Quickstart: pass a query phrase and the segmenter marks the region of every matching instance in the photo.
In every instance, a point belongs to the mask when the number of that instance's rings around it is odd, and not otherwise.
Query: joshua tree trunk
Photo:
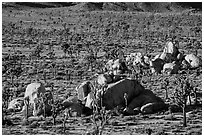
[[[56,74],[55,76],[56,71],[54,66],[52,69],[53,78],[55,79],[55,78]]]
[[[186,127],[187,127],[186,114],[186,105],[184,103],[182,110],[183,108],[183,126]]]
[[[65,110],[64,118],[63,125],[63,130],[65,133],[66,129],[66,122],[68,115],[67,114],[67,110]]]
[[[66,70],[66,73],[67,81],[71,80],[70,79],[70,71],[68,70]]]
[[[14,77],[12,73],[11,75],[11,81],[13,87],[14,85]]]
[[[29,113],[28,110],[29,112],[29,98],[25,98],[24,102],[25,100],[26,113],[25,111],[26,115],[26,117],[25,115],[26,120],[28,120],[29,115],[28,117]]]
[[[168,88],[166,87],[165,86],[166,94],[165,98],[168,99]]]
[[[56,125],[56,116],[54,114],[53,119],[53,125]]]
[[[191,102],[191,96],[190,95],[188,96],[189,100],[189,105],[193,104]]]
[[[26,120],[28,120],[28,107],[29,107],[27,103],[26,108]]]
[[[47,83],[46,78],[46,71],[44,71],[44,76],[43,74],[44,80],[44,82]]]
[[[89,65],[89,66],[92,72],[93,69],[92,64],[92,60]]]
[[[46,117],[46,105],[43,99],[43,115],[45,119]]]
[[[195,96],[195,100],[194,105],[197,105],[198,103],[196,89],[194,92]]]
[[[197,48],[195,48],[195,54],[197,57],[198,52]]]

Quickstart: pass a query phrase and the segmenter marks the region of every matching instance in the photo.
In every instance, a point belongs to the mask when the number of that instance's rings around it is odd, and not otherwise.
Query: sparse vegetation
[[[180,77],[177,81],[178,81],[178,85],[176,89],[175,90],[174,96],[174,100],[176,104],[182,107],[183,115],[183,126],[186,127],[187,125],[186,114],[187,100],[189,96],[189,101],[191,101],[190,94],[191,96],[192,90],[192,86],[189,81],[189,79],[184,77]]]
[[[171,75],[165,79],[163,75],[156,75],[148,74],[148,70],[145,70],[139,66],[128,66],[132,73],[130,75],[137,80],[147,88],[152,90],[159,97],[169,99],[165,102],[168,104],[171,98],[175,99],[175,103],[183,108],[183,125],[189,127],[181,128],[178,123],[182,120],[178,117],[174,122],[164,120],[165,113],[159,112],[155,114],[148,115],[139,115],[125,117],[119,116],[113,116],[102,106],[96,106],[92,116],[86,116],[81,118],[77,117],[74,119],[69,118],[69,108],[62,111],[61,105],[58,99],[63,97],[69,93],[71,97],[77,94],[74,89],[78,83],[88,80],[93,80],[95,72],[101,72],[105,63],[110,59],[125,58],[129,53],[136,52],[142,52],[154,57],[156,53],[160,52],[169,37],[176,37],[179,42],[179,48],[186,53],[194,53],[201,57],[202,55],[202,14],[199,12],[187,11],[179,12],[153,13],[125,11],[121,12],[109,11],[79,11],[67,8],[43,8],[39,10],[34,8],[28,9],[17,9],[10,7],[4,7],[2,10],[2,109],[6,110],[10,101],[14,98],[21,95],[24,91],[14,90],[13,87],[18,89],[24,85],[41,80],[47,85],[53,82],[51,89],[54,99],[49,103],[52,107],[52,114],[51,116],[53,129],[48,125],[43,127],[29,128],[25,126],[17,127],[21,121],[21,117],[13,117],[5,111],[3,111],[3,121],[11,124],[3,124],[2,130],[2,134],[82,134],[94,126],[94,132],[89,134],[164,134],[192,134],[197,135],[202,134],[202,108],[198,105],[202,100],[202,72],[200,68],[188,70],[189,79],[182,79],[176,83],[174,82],[176,78],[186,74],[180,74]],[[194,94],[196,101],[194,108],[185,104],[190,94]],[[25,100],[26,106],[26,121],[30,118],[28,112],[29,106],[29,100]],[[48,122],[51,117],[44,115],[45,119],[36,121],[39,123]],[[125,105],[127,108],[127,95],[124,95]],[[160,88],[161,81],[164,81],[163,86],[164,90]],[[45,113],[46,106],[43,102],[44,111]],[[9,121],[5,115],[11,116]],[[46,96],[40,101],[45,102]],[[185,115],[188,111],[192,116]],[[144,127],[148,124],[151,128]],[[79,125],[80,121],[86,121]],[[182,115],[178,110],[178,115]],[[127,124],[129,128],[125,128]]]

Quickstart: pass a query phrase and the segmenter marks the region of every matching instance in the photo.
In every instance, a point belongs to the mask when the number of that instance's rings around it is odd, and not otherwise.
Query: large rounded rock
[[[10,103],[9,101],[8,108],[8,110],[7,108],[8,112],[18,112],[22,110],[24,103],[23,97],[21,97],[19,98],[13,99]]]
[[[185,56],[185,60],[190,64],[191,68],[196,68],[200,66],[202,62],[201,63],[201,59],[193,54],[189,54]]]
[[[105,67],[108,71],[113,69],[112,68],[112,67],[114,63],[114,60],[112,59],[110,60],[106,63]]]
[[[162,72],[164,73],[171,74],[177,74],[179,69],[179,65],[174,62],[170,63],[168,63],[164,64]]]
[[[105,73],[106,74],[100,74],[97,78],[97,82],[99,85],[103,85],[111,83],[113,80],[111,76],[109,74]]]
[[[51,93],[50,92],[46,92],[44,85],[41,83],[33,83],[29,84],[26,88],[25,94],[24,96],[24,100],[29,100],[29,107],[33,107],[30,109],[33,111],[33,115],[36,116],[38,116],[44,113],[43,106],[42,108],[43,104],[45,104],[46,112],[44,112],[48,115],[52,114],[51,113],[51,106],[48,102],[52,100],[53,98]],[[26,107],[24,104],[22,111],[26,112],[25,111]],[[42,101],[44,102],[41,101],[43,97],[44,95],[46,98],[46,99]]]
[[[72,96],[68,98],[62,102],[62,106],[65,108],[67,108],[74,104],[78,103],[78,98],[76,96]]]
[[[94,97],[90,97],[90,93],[92,93],[91,91],[87,96],[85,102],[85,104],[82,104],[78,99],[76,96],[72,96],[68,98],[62,102],[63,109],[65,109],[69,110],[69,115],[72,116],[81,116],[82,114],[86,114],[90,112],[86,112],[91,110],[86,109],[85,111],[85,107],[92,108],[93,98]]]
[[[145,114],[149,113],[153,113],[160,110],[165,108],[166,105],[165,104],[162,99],[156,96],[152,91],[148,90],[144,90],[129,103],[128,108],[129,112],[130,112],[134,113],[133,109],[134,110],[139,108],[140,112]]]
[[[113,66],[112,67],[114,75],[122,74],[126,72],[125,71],[129,70],[128,69],[125,62],[121,59],[116,59],[114,62]]]
[[[158,54],[151,60],[154,61],[159,58],[160,58],[160,55],[162,54]]]
[[[183,60],[184,56],[182,53],[179,53],[177,56],[177,61],[181,62]]]
[[[172,57],[176,58],[179,53],[178,48],[170,41],[171,42],[167,42],[166,44],[163,52],[171,54]]]
[[[78,99],[82,101],[84,101],[85,98],[91,91],[92,86],[91,88],[91,82],[90,81],[86,81],[82,83],[76,87],[76,90],[78,94]]]
[[[103,104],[106,108],[107,109],[112,109],[118,106],[125,106],[125,102],[124,95],[126,92],[127,96],[127,100],[130,101],[135,97],[141,93],[144,89],[144,87],[143,86],[139,84],[137,80],[129,79],[123,79],[115,83],[109,84],[103,95]]]
[[[161,59],[159,58],[153,61],[150,61],[150,66],[152,74],[153,73],[158,72],[156,73],[161,73],[162,70],[164,65],[164,61]]]

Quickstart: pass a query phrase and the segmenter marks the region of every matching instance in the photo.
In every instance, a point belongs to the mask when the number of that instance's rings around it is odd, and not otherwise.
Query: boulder
[[[154,61],[159,58],[160,58],[160,55],[162,54],[158,54],[151,60]]]
[[[80,102],[76,96],[72,96],[68,98],[62,102],[63,109],[69,109],[69,112],[70,116],[81,116],[81,114],[85,114],[86,115],[92,113],[92,105],[94,97],[93,92],[91,92],[86,96],[85,103],[86,104],[82,104],[82,102]]]
[[[108,71],[113,69],[112,68],[112,67],[114,63],[114,60],[112,59],[110,60],[106,63],[105,67]]]
[[[80,117],[83,113],[83,106],[82,105],[78,103],[75,103],[68,108],[69,110],[69,116],[74,117],[78,117],[76,116]]]
[[[10,102],[9,102],[7,110],[9,111],[7,112],[18,112],[22,110],[24,103],[24,98],[23,97],[19,97],[19,98],[14,99]]]
[[[182,53],[179,53],[177,56],[177,61],[181,62],[183,60],[184,56]]]
[[[191,68],[195,68],[199,67],[202,63],[200,58],[193,54],[189,54],[185,56],[185,60],[190,64]]]
[[[74,104],[79,103],[78,98],[76,96],[72,96],[68,98],[62,102],[62,106],[65,108],[69,108],[70,106]]]
[[[171,74],[177,74],[179,69],[179,65],[177,63],[173,62],[172,63],[168,63],[164,64],[162,72],[164,73]]]
[[[152,61],[150,61],[150,65],[151,71],[153,73],[157,72],[155,73],[161,73],[162,70],[164,65],[164,61],[162,59],[158,58],[156,60]]]
[[[163,50],[163,52],[155,56],[153,60],[151,61],[154,61],[159,58],[161,59],[166,63],[170,63],[177,60],[177,57],[179,53],[178,48],[171,42],[167,42]]]
[[[85,97],[91,92],[92,85],[90,81],[86,81],[82,83],[76,87],[76,90],[78,94],[78,98],[79,100],[84,101]]]
[[[144,59],[144,63],[149,64],[150,58],[148,56],[144,56],[143,59]]]
[[[171,54],[172,57],[175,58],[176,58],[179,53],[179,51],[177,47],[170,41],[166,43],[165,47],[163,52]]]
[[[126,65],[126,64],[123,59],[117,59],[114,61],[115,60],[110,60],[106,63],[105,68],[105,72],[110,71],[108,72],[112,71],[116,74],[121,74],[128,70],[127,66]]]
[[[184,70],[188,69],[192,66],[184,59],[181,63],[181,67],[180,68]]]
[[[133,65],[136,65],[142,62],[142,59],[137,56],[134,58]]]
[[[176,57],[175,57],[169,53],[166,53],[166,55],[164,61],[166,63],[170,63],[177,60]]]
[[[162,52],[159,56],[160,59],[165,60],[167,55],[167,53],[166,52]]]
[[[44,85],[41,83],[33,83],[29,84],[26,88],[26,89],[24,97],[24,102],[26,98],[27,99],[29,100],[29,107],[32,107],[29,109],[33,111],[33,115],[35,116],[39,116],[39,115],[43,114],[43,107],[42,109],[43,102],[40,101],[44,95],[46,96],[46,100],[44,100],[44,103],[46,107],[46,113],[48,116],[51,112],[51,107],[48,103],[49,101],[53,99],[52,94],[50,92],[46,92]],[[24,105],[22,111],[24,112],[26,109],[26,105]],[[25,102],[24,104],[26,104]]]
[[[128,108],[126,109],[128,114],[135,114],[135,111],[133,110],[137,110],[139,109],[141,113],[145,114],[149,113],[153,113],[158,111],[164,109],[166,105],[165,104],[163,100],[155,95],[152,91],[148,90],[144,90],[137,96],[128,104]]]
[[[121,59],[116,59],[113,64],[112,67],[114,69],[119,68],[119,66],[122,61]]]
[[[126,92],[128,96],[127,100],[130,101],[144,90],[144,87],[142,85],[141,86],[137,80],[131,79],[125,78],[127,79],[123,79],[115,83],[110,84],[109,83],[107,88],[103,94],[103,101],[102,99],[103,104],[106,108],[107,109],[112,109],[118,106],[125,106],[125,102],[124,95]],[[99,92],[101,92],[100,90]]]
[[[113,66],[112,67],[114,75],[121,74],[122,74],[126,71],[128,70],[128,69],[125,63],[122,59],[116,59],[114,62]]]
[[[32,83],[28,85],[25,92],[24,97],[24,98],[29,97],[29,103],[34,103],[34,100],[39,97],[40,94],[44,94],[46,91],[44,85],[41,83]]]
[[[93,105],[93,104],[95,97],[93,92],[90,92],[87,96],[86,100],[85,107],[92,109]]]
[[[100,74],[97,78],[97,82],[99,85],[103,85],[111,83],[113,80],[112,76],[106,73],[104,74]]]
[[[119,75],[124,73],[122,72],[124,71],[120,70],[116,69],[118,70],[113,70],[113,75]]]

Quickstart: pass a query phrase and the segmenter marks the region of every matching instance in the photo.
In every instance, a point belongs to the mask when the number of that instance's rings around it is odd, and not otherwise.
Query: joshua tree
[[[128,96],[126,92],[124,95],[125,103],[125,109],[127,110],[128,103],[127,100]]]
[[[67,43],[66,43],[61,46],[61,47],[64,53],[65,58],[66,57],[66,53],[67,53],[70,47],[71,46]]]
[[[69,81],[71,77],[71,70],[70,69],[66,69],[66,77],[67,81]]]
[[[33,51],[32,54],[34,56],[38,59],[42,56],[39,54],[41,54],[43,50],[43,46],[39,44],[39,45],[36,46]]]
[[[54,62],[51,64],[53,77],[55,80],[56,76],[56,63]]]
[[[169,82],[169,78],[165,78],[163,81],[163,82],[161,86],[162,89],[165,89],[165,99],[168,99],[168,90]]]
[[[66,128],[66,121],[67,119],[70,115],[70,109],[68,108],[67,107],[64,111],[63,125],[63,130],[65,134]]]
[[[46,106],[45,101],[47,100],[47,96],[45,94],[41,93],[40,95],[41,99],[40,100],[40,104],[42,105],[43,113],[43,117],[46,118]]]
[[[85,57],[88,62],[87,65],[88,63],[88,70],[89,68],[90,66],[91,68],[91,72],[93,69],[93,65],[96,60],[96,58],[95,58],[93,53],[91,52],[90,54]]]
[[[54,126],[56,123],[56,119],[57,115],[62,109],[62,107],[59,101],[60,100],[56,100],[56,102],[53,98],[52,100],[49,100],[48,104],[52,107],[51,112],[52,110],[53,124]]]
[[[197,89],[198,91],[197,87],[192,87],[194,98],[195,96],[195,100],[194,105],[197,105],[198,104],[197,95]]]
[[[28,120],[29,114],[29,97],[28,97],[24,99],[26,109],[25,116],[26,120]]]
[[[94,98],[93,105],[93,114],[91,119],[94,125],[94,132],[91,134],[97,135],[101,135],[103,132],[105,125],[107,122],[111,117],[111,115],[106,110],[104,106],[103,107],[102,97],[103,99],[103,94],[105,91],[107,87],[107,85],[105,85],[101,87],[101,89],[102,91],[96,95],[96,93],[95,94],[96,97],[97,95],[97,98]],[[97,86],[94,86],[93,92],[97,92],[96,91],[95,87]]]
[[[23,72],[22,65],[22,57],[17,53],[16,55],[16,53],[13,55],[9,55],[2,60],[4,61],[6,68],[5,66],[6,70],[5,72],[8,74],[6,75],[10,75],[12,86],[14,86],[14,79],[16,75],[17,80],[18,78],[22,73]]]
[[[6,86],[4,87],[3,88],[2,98],[4,103],[4,107],[7,108],[8,106],[8,104],[10,100],[13,96],[13,92],[11,92],[11,90],[7,87]]]
[[[185,127],[187,126],[186,117],[186,108],[188,95],[189,97],[192,90],[191,85],[189,81],[189,79],[185,78],[179,78],[178,81],[179,84],[174,94],[174,101],[175,101],[177,105],[181,106],[183,110],[183,126]]]
[[[45,69],[43,73],[44,82],[47,83],[47,81],[46,77],[47,73]]]

